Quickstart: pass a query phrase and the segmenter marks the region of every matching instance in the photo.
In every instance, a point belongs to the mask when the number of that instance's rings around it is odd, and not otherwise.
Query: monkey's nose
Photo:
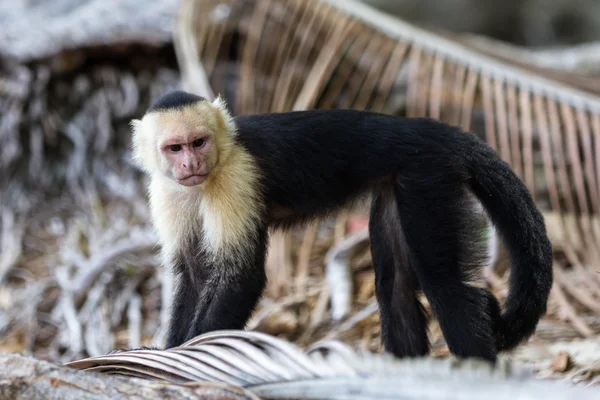
[[[190,160],[190,161],[182,163],[182,165],[183,169],[187,171],[191,170],[192,172],[200,169],[201,165],[200,161],[194,160]]]

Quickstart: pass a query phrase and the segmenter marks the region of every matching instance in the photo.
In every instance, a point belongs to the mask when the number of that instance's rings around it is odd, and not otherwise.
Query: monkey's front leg
[[[185,339],[186,341],[204,333],[216,330],[231,329],[243,329],[259,301],[266,285],[265,260],[267,245],[267,234],[265,229],[249,246],[245,246],[245,251],[233,251],[210,267],[210,273],[209,277],[202,287],[194,319]]]
[[[169,348],[177,346],[181,344],[185,341],[186,337],[194,318],[196,308],[199,298],[199,289],[193,285],[192,281],[188,273],[182,271],[177,274],[178,280],[175,290],[171,313],[170,323],[166,347]]]
[[[189,340],[199,335],[212,331],[226,329],[243,329],[251,315],[259,300],[266,284],[266,276],[263,268],[255,268],[252,274],[243,273],[225,276],[217,275],[207,283],[201,295],[200,303],[192,324],[185,340]]]
[[[167,264],[170,266],[171,271],[175,274],[176,282],[174,293],[173,303],[170,310],[170,323],[166,347],[169,348],[177,346],[183,343],[186,339],[191,327],[192,327],[199,303],[201,304],[201,294],[203,289],[211,277],[211,273],[213,266],[207,262],[208,258],[206,253],[201,250],[200,238],[195,237],[188,241],[185,241],[179,250]]]

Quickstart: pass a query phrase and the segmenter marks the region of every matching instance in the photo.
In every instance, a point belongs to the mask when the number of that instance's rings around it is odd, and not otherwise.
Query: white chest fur
[[[218,256],[243,247],[255,233],[261,217],[263,207],[258,184],[258,175],[251,158],[244,153],[236,155],[236,162],[230,162],[227,167],[213,172],[213,177],[209,178],[201,187],[184,188],[166,179],[157,178],[152,180],[150,190],[150,202],[153,221],[163,248],[163,255],[169,259],[191,234],[201,238],[201,245],[211,254]]]

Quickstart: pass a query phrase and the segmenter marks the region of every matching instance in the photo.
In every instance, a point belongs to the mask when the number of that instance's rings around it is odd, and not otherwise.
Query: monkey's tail
[[[528,190],[505,162],[498,157],[492,149],[485,147],[486,150],[474,152],[468,155],[471,174],[471,186],[474,193],[480,200],[498,231],[510,254],[511,266],[508,297],[503,311],[495,317],[496,345],[498,351],[509,350],[533,334],[539,320],[545,313],[553,279],[552,260],[552,247],[546,232],[543,216],[537,208]]]

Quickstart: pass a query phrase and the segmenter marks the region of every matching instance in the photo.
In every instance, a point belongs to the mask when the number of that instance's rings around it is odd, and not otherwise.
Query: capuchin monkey
[[[132,120],[134,160],[150,176],[149,197],[153,223],[158,234],[164,264],[178,276],[166,348],[171,348],[207,331],[244,328],[266,286],[265,262],[270,228],[287,228],[330,214],[361,199],[371,197],[369,228],[377,297],[380,308],[382,340],[386,351],[400,357],[425,356],[429,351],[425,311],[416,294],[423,291],[440,326],[450,351],[459,358],[476,357],[495,362],[499,351],[509,350],[533,334],[540,317],[545,313],[552,282],[552,253],[543,218],[522,182],[484,141],[459,129],[428,118],[402,118],[356,110],[316,110],[231,117],[221,96],[212,101],[179,90],[165,94],[151,105],[141,120]],[[496,298],[488,290],[467,284],[485,259],[485,242],[481,247],[481,231],[471,199],[478,198],[508,247],[512,264],[509,293],[503,312]]]

